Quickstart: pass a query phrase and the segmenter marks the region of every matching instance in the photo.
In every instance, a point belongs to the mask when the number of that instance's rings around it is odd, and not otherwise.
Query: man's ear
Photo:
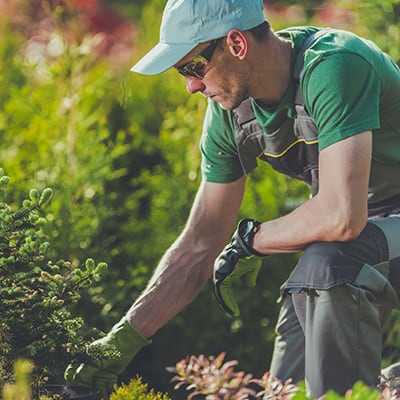
[[[231,54],[241,60],[242,60],[246,57],[248,49],[248,42],[247,38],[243,32],[234,28],[233,30],[229,31],[226,37],[227,48],[228,48]]]

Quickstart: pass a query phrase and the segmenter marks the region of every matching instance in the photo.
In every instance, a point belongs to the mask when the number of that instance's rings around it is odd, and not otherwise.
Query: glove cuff
[[[118,352],[119,356],[115,358],[95,359],[89,363],[71,363],[67,368],[64,374],[64,378],[68,384],[79,386],[97,388],[101,393],[104,399],[108,398],[107,393],[112,392],[114,386],[117,382],[117,376],[121,374],[126,368],[135,355],[146,345],[152,342],[146,339],[133,328],[126,317],[123,317],[108,333],[105,337],[97,340],[90,345],[88,351],[90,355],[91,348],[98,346],[100,349],[107,345],[113,346]]]
[[[91,346],[96,345],[110,344],[115,346],[120,353],[120,357],[115,360],[98,360],[95,365],[115,371],[118,374],[122,373],[133,358],[143,347],[151,343],[151,340],[148,340],[135,330],[129,322],[125,315],[117,324],[115,324],[105,337],[93,342]]]
[[[139,332],[137,332],[129,322],[125,315],[119,322],[114,325],[105,337],[95,341],[92,345],[107,343],[111,341],[118,346],[120,343],[123,345],[128,342],[132,347],[141,349],[143,347],[151,343],[151,341],[142,336]]]
[[[264,257],[267,255],[257,252],[253,247],[253,241],[255,235],[259,229],[261,222],[257,221],[258,220],[250,219],[246,218],[239,221],[237,231],[241,246],[247,251],[249,256],[254,255],[260,257]]]
[[[152,341],[147,339],[134,329],[135,328],[131,325],[126,316],[121,319],[121,320],[115,327],[114,325],[113,331],[119,324],[127,336],[127,337],[131,342],[133,346],[140,349],[145,346],[151,343],[151,342]]]

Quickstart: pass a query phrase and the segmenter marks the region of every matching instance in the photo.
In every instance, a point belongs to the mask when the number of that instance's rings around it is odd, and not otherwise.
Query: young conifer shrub
[[[31,360],[34,366],[32,377],[36,386],[51,378],[61,381],[63,372],[67,364],[74,359],[86,360],[98,356],[115,357],[113,349],[107,349],[106,354],[99,355],[95,348],[92,353],[87,351],[88,345],[94,338],[85,336],[81,329],[83,322],[80,318],[72,316],[69,307],[79,300],[81,290],[100,278],[101,272],[108,266],[104,263],[95,263],[93,259],[87,259],[84,265],[78,268],[73,268],[70,262],[63,260],[51,261],[46,256],[50,244],[42,228],[47,222],[43,209],[52,199],[52,190],[48,188],[40,192],[35,189],[30,190],[29,194],[20,207],[15,208],[5,202],[9,179],[0,167],[0,296],[1,300],[0,315],[0,388],[15,381],[14,366],[17,360],[22,359]]]

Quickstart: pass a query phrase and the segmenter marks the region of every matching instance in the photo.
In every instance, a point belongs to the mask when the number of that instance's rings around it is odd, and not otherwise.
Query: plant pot
[[[71,386],[67,385],[44,385],[41,389],[41,394],[43,395],[47,394],[48,395],[56,395],[63,396],[60,398],[67,400],[101,400],[100,393],[94,390],[82,387]]]

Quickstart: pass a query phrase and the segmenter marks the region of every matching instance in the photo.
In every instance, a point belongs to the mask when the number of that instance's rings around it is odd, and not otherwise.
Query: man
[[[104,393],[110,392],[117,376],[152,335],[194,299],[214,271],[215,292],[220,303],[229,314],[237,314],[237,307],[230,295],[229,285],[236,275],[242,274],[239,258],[290,252],[304,251],[283,289],[282,308],[277,327],[277,336],[271,367],[272,374],[282,379],[305,380],[312,394],[317,398],[330,389],[343,393],[358,380],[375,387],[380,372],[382,324],[392,308],[398,307],[400,244],[400,171],[400,71],[393,61],[373,44],[350,33],[333,29],[321,30],[310,27],[298,27],[274,33],[264,19],[261,0],[169,0],[164,11],[159,43],[132,68],[133,73],[158,74],[174,66],[185,78],[187,90],[193,94],[199,92],[209,99],[201,143],[203,179],[184,230],[162,259],[147,287],[125,316],[100,343],[114,343],[123,354],[119,360],[106,360],[95,365],[70,365],[66,372],[67,382],[97,387]],[[312,186],[313,196],[289,214],[263,223],[250,219],[240,221],[230,243],[224,248],[234,228],[245,188],[246,175],[256,166],[256,157],[267,161],[277,170],[307,182]]]

